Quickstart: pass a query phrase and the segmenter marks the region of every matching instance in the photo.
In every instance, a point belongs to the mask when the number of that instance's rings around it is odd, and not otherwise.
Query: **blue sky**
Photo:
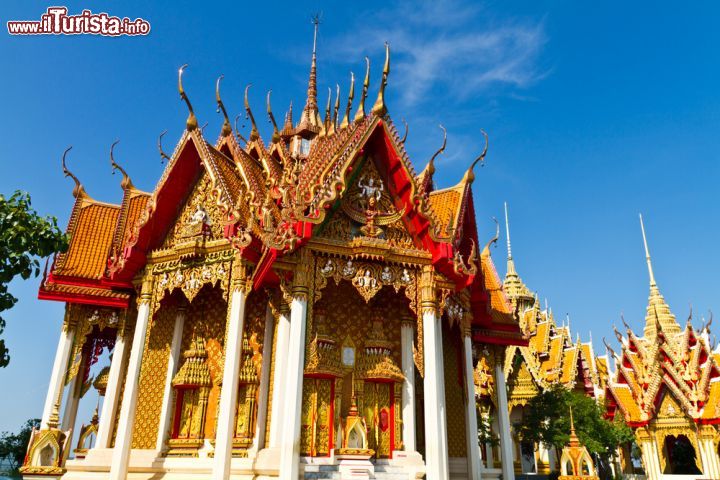
[[[0,15],[1,98],[4,140],[0,143],[0,191],[29,190],[38,211],[56,216],[64,226],[72,204],[72,183],[61,176],[61,151],[73,144],[68,163],[96,199],[118,202],[120,177],[111,175],[107,153],[113,140],[120,139],[115,155],[139,187],[151,191],[162,169],[155,145],[158,134],[167,128],[166,149],[171,150],[183,129],[186,111],[176,92],[176,68],[188,62],[184,85],[209,138],[215,138],[222,122],[214,103],[214,79],[224,73],[223,98],[232,116],[241,112],[243,86],[252,82],[251,101],[267,135],[263,112],[265,91],[272,89],[275,114],[281,118],[290,101],[303,104],[312,38],[310,16],[318,10],[323,14],[318,43],[320,99],[324,105],[328,87],[339,83],[345,96],[351,69],[361,77],[366,54],[373,64],[371,92],[377,89],[384,40],[390,42],[394,57],[387,96],[391,117],[409,122],[408,150],[418,170],[442,142],[438,122],[448,127],[448,150],[437,162],[438,187],[455,184],[482,146],[479,129],[489,132],[491,144],[486,166],[478,173],[474,186],[480,238],[490,238],[495,230],[491,216],[501,217],[503,200],[510,205],[513,251],[519,273],[531,289],[547,300],[558,318],[570,313],[573,329],[586,339],[591,331],[599,354],[603,335],[609,338],[621,312],[640,331],[649,288],[637,215],[643,211],[658,282],[674,313],[684,322],[691,302],[696,312],[718,311],[719,261],[715,245],[720,230],[716,185],[719,177],[720,31],[715,27],[720,8],[715,2],[575,2],[571,1],[483,2],[317,2],[230,2],[209,6],[189,1],[67,2],[71,14],[85,8],[151,21],[151,35],[137,38],[59,37],[9,37],[4,26],[7,20],[38,19],[50,4],[33,1],[4,0]],[[14,393],[0,398],[0,430],[15,430],[27,418],[40,415],[62,318],[62,304],[36,301],[37,279],[11,285],[21,302],[4,316],[8,323],[4,336],[11,349],[11,365],[0,371],[0,384]],[[493,251],[499,271],[505,274],[503,245]]]

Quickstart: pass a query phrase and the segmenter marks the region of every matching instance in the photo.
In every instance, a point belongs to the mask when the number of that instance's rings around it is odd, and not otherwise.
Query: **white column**
[[[494,468],[493,448],[492,444],[488,442],[485,445],[486,462],[485,467],[488,468]]]
[[[426,474],[427,479],[448,480],[448,457],[443,359],[442,354],[442,334],[440,320],[437,315],[437,305],[433,300],[423,302],[424,383],[424,396],[425,406],[424,410],[425,428]]]
[[[266,310],[266,314],[264,336],[262,356],[261,371],[259,386],[259,398],[254,445],[253,449],[257,451],[264,448],[269,390],[269,383],[274,323],[274,319],[273,310],[268,302]]]
[[[78,370],[68,386],[67,393],[68,393],[64,408],[63,416],[60,425],[61,430],[66,431],[70,431],[66,444],[73,448],[73,441],[75,430],[75,426],[82,385],[82,377],[85,366],[86,358],[81,358],[80,364]]]
[[[223,381],[218,411],[216,440],[212,478],[216,480],[227,480],[230,474],[232,455],[232,444],[234,433],[235,414],[237,409],[237,400],[239,384],[239,372],[242,355],[242,341],[246,293],[243,286],[238,284],[234,289],[231,299],[229,325],[225,342],[225,358],[223,370]]]
[[[51,377],[42,415],[41,424],[41,429],[49,429],[48,423],[55,404],[61,397],[64,386],[65,376],[73,341],[73,333],[74,329],[64,322],[56,351]]]
[[[402,391],[402,438],[405,451],[412,452],[416,451],[415,398],[415,368],[413,356],[414,327],[412,319],[408,320],[404,320],[401,327],[401,363],[404,379]]]
[[[279,475],[280,480],[297,480],[299,476],[299,458],[302,392],[303,386],[307,306],[307,287],[299,286],[293,286],[293,299],[290,306],[290,336],[289,341],[287,370],[284,394],[284,408],[283,419],[285,426],[281,435]]]
[[[97,439],[95,444],[95,448],[109,448],[115,422],[117,407],[120,400],[121,380],[123,372],[126,350],[125,333],[118,332],[112,354],[112,359],[108,376],[108,383],[103,402],[99,422]]]
[[[284,423],[283,420],[283,412],[285,403],[284,392],[286,380],[290,325],[289,311],[286,304],[282,303],[280,307],[280,314],[278,319],[277,332],[277,336],[275,348],[275,356],[272,404],[271,416],[270,439],[270,448],[279,447]]]
[[[182,337],[186,315],[184,306],[179,306],[176,313],[173,334],[170,347],[170,353],[168,361],[163,399],[156,443],[156,448],[159,452],[164,448],[171,426],[173,408],[170,403],[172,396],[172,380],[178,369],[180,364],[180,360],[182,341]]]
[[[514,480],[515,476],[513,462],[513,442],[509,417],[506,382],[503,369],[502,354],[496,357],[495,373],[496,387],[498,406],[498,416],[502,470],[503,480]]]
[[[110,480],[126,480],[128,471],[138,395],[138,389],[146,336],[148,331],[150,315],[151,290],[152,286],[151,282],[144,282],[139,302],[137,318],[127,373],[115,444],[109,476]]]
[[[472,345],[470,331],[466,331],[463,338],[464,352],[464,371],[465,375],[467,396],[466,403],[466,419],[467,453],[469,479],[481,479],[481,464],[478,437],[478,431],[477,410],[475,398],[474,370],[472,352]]]

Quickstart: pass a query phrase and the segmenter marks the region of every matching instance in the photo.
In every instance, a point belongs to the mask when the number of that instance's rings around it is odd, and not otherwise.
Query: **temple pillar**
[[[704,477],[709,478],[720,478],[720,457],[717,452],[714,440],[716,433],[715,427],[711,425],[704,425],[699,428],[698,435],[698,445],[702,462],[702,472]]]
[[[72,447],[78,408],[83,380],[82,376],[85,366],[86,359],[83,352],[78,370],[68,385],[68,397],[65,403],[62,421],[60,425],[61,430],[65,431],[69,431],[68,440],[68,445]]]
[[[638,429],[636,436],[638,445],[641,450],[644,469],[645,469],[646,480],[659,480],[661,475],[658,452],[657,451],[654,440],[651,434],[643,429]]]
[[[401,365],[404,378],[402,389],[402,439],[405,452],[413,452],[417,450],[416,443],[415,404],[415,368],[413,356],[414,322],[412,318],[408,318],[403,320],[401,327]]]
[[[52,371],[41,420],[41,429],[50,429],[49,422],[55,403],[61,403],[62,393],[64,386],[66,370],[72,348],[74,328],[69,322],[68,314],[66,314],[58,344],[54,361]]]
[[[269,446],[272,448],[279,447],[283,428],[283,413],[285,401],[284,394],[285,384],[286,380],[290,325],[290,314],[288,305],[281,301],[279,316],[277,320],[277,335],[275,347],[275,361],[273,378],[272,413],[270,431]]]
[[[121,380],[123,373],[125,358],[127,349],[125,339],[127,325],[123,330],[119,330],[116,337],[108,378],[108,383],[103,402],[102,407],[95,448],[109,448],[112,436],[112,431],[115,425],[115,421],[118,404],[120,402]]]
[[[178,369],[180,364],[182,337],[186,315],[185,310],[185,305],[180,305],[177,310],[171,343],[164,390],[160,419],[156,444],[156,448],[159,452],[163,450],[171,428],[172,412],[172,407],[171,403],[172,395],[172,380]]]
[[[308,295],[308,274],[310,259],[303,258],[296,268],[290,308],[290,328],[287,355],[286,378],[283,396],[284,406],[283,418],[284,426],[280,442],[280,453],[279,476],[280,480],[297,480],[299,476],[299,465],[300,435],[305,345]]]
[[[480,452],[478,440],[478,430],[477,409],[475,397],[475,389],[471,331],[469,325],[463,328],[463,336],[464,370],[467,396],[466,399],[466,425],[467,447],[468,477],[472,479],[481,479],[481,467]]]
[[[259,393],[256,429],[254,437],[253,450],[257,452],[260,449],[264,447],[265,442],[266,424],[268,404],[270,372],[274,324],[274,317],[273,310],[269,302],[266,309],[265,327],[264,331],[262,357],[261,369],[261,373],[259,381]]]
[[[494,468],[493,447],[492,443],[488,442],[485,445],[485,453],[486,455],[485,468]]]
[[[421,305],[423,328],[424,371],[424,405],[426,465],[426,475],[427,479],[445,480],[449,478],[445,398],[441,319],[439,314],[434,282],[431,267],[426,267],[422,274],[421,285]]]
[[[497,398],[497,407],[500,441],[500,445],[502,476],[503,480],[515,480],[513,448],[513,441],[509,416],[506,381],[503,368],[504,352],[502,348],[496,353],[495,366],[495,378]]]
[[[215,480],[227,480],[230,474],[232,455],[232,448],[239,383],[239,373],[242,356],[242,344],[244,317],[246,300],[249,287],[244,265],[240,263],[233,271],[233,282],[227,332],[224,348],[224,361],[222,385],[218,410],[218,415],[212,477]]]
[[[152,277],[143,281],[141,293],[138,302],[138,311],[130,357],[127,372],[123,397],[118,424],[118,429],[112,456],[112,460],[109,477],[110,480],[126,480],[127,476],[137,405],[139,380],[146,338],[151,311],[152,289]]]

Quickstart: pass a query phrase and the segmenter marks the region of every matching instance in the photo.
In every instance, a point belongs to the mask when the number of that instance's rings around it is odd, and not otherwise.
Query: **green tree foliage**
[[[53,217],[41,217],[32,209],[30,196],[24,192],[17,191],[8,198],[0,194],[0,312],[11,309],[18,299],[9,293],[8,284],[17,276],[26,279],[41,272],[39,259],[67,249],[67,238],[57,225],[57,220]],[[0,339],[0,367],[6,367],[10,359],[9,351],[3,339]],[[6,324],[4,319],[0,316],[0,335]]]
[[[3,458],[10,462],[12,468],[16,470],[22,465],[33,428],[39,428],[40,424],[40,419],[31,419],[26,421],[17,434],[12,434],[8,432],[3,432],[0,436],[0,458]]]
[[[605,419],[602,407],[595,400],[580,393],[571,391],[558,384],[550,389],[541,393],[529,401],[519,428],[523,439],[535,442],[540,442],[554,447],[559,453],[569,440],[570,426],[570,407],[572,407],[575,429],[580,440],[591,454],[596,454],[606,459],[613,455],[618,445],[632,441],[634,437],[632,430],[620,421],[610,421]]]

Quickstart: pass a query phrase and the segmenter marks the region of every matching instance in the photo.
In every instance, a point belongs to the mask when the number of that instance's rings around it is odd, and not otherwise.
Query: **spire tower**
[[[320,20],[319,15],[315,15],[311,21],[314,25],[313,46],[309,79],[308,86],[306,103],[301,115],[300,121],[297,129],[298,133],[303,130],[308,130],[313,133],[318,133],[321,127],[322,123],[318,109],[317,96],[317,37]]]
[[[666,335],[674,335],[681,331],[680,327],[664,298],[660,292],[656,282],[653,269],[646,236],[642,214],[639,215],[642,237],[649,277],[650,290],[646,312],[646,322],[644,330],[645,338],[649,340],[656,338],[658,324]]]
[[[512,255],[510,234],[509,225],[509,219],[507,201],[504,205],[506,233],[507,251],[507,269],[505,278],[503,284],[503,288],[505,293],[512,303],[514,310],[520,312],[532,306],[535,301],[533,296],[527,287],[523,282],[517,273]]]

